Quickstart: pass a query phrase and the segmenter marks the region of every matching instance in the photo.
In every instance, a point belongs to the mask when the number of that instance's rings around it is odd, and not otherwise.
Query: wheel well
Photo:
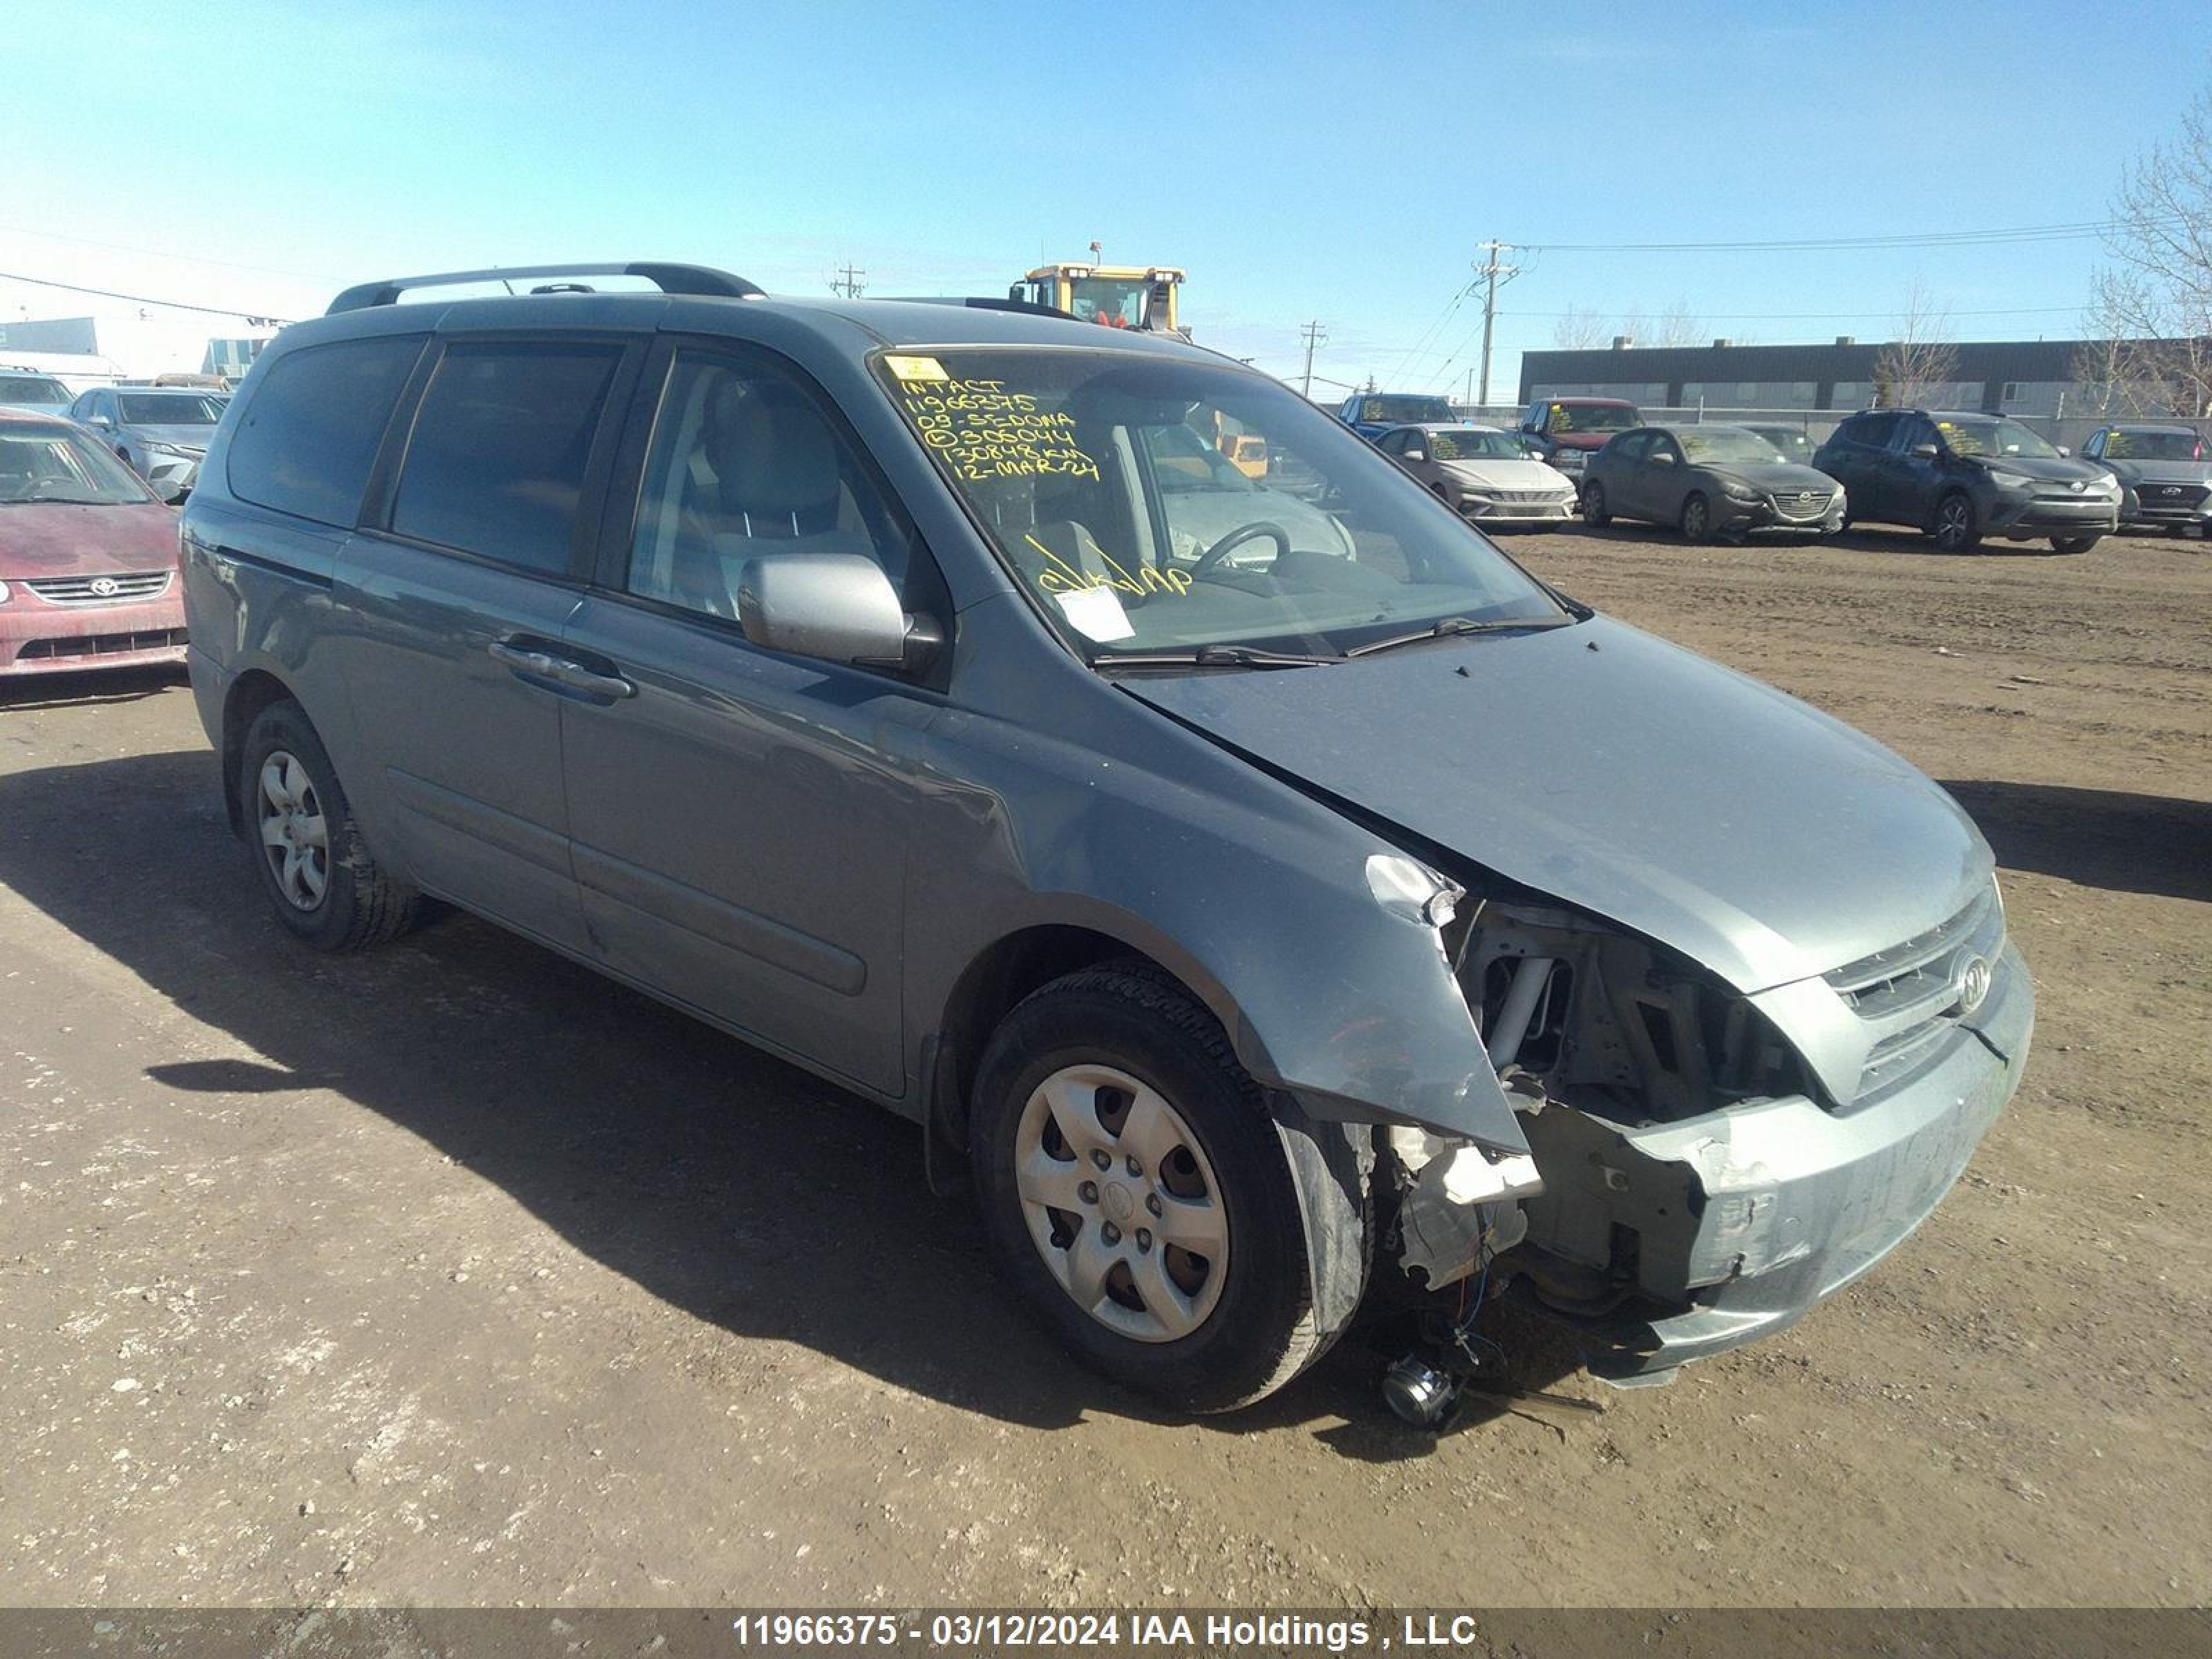
[[[1030,993],[1069,973],[1116,959],[1142,963],[1172,981],[1175,976],[1148,956],[1110,935],[1073,926],[1042,926],[1013,933],[989,946],[964,971],[947,1000],[938,1034],[936,1074],[930,1081],[933,1119],[954,1145],[965,1146],[969,1102],[981,1053],[1000,1021]]]
[[[226,811],[234,834],[244,836],[245,827],[236,781],[240,755],[246,733],[253,721],[268,706],[292,699],[290,690],[272,673],[254,669],[240,676],[229,690],[223,714],[222,759]]]

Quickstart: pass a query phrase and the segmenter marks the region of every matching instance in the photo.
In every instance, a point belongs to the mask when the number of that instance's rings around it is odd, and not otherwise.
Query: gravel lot
[[[2008,550],[1944,559],[1911,538],[1859,536],[1820,547],[1698,548],[1627,532],[1525,538],[1512,550],[1578,596],[1785,687],[1887,741],[1956,791],[1998,849],[2013,926],[2039,979],[2042,1021],[2025,1089],[1936,1217],[1871,1277],[1782,1338],[1630,1395],[1562,1369],[1541,1329],[1501,1323],[1530,1392],[1491,1402],[1439,1441],[1398,1427],[1373,1395],[1376,1354],[1357,1337],[1283,1397],[1228,1421],[1165,1422],[1067,1364],[1000,1296],[966,1210],[925,1192],[916,1130],[490,927],[453,917],[375,956],[328,961],[295,949],[263,915],[185,690],[173,679],[85,678],[0,690],[0,1601],[21,1604],[872,1602],[2200,1603],[2212,1597],[2212,544],[2125,538],[2073,560]]]

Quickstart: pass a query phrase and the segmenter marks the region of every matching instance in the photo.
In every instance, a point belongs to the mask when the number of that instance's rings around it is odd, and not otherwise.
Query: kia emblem
[[[1981,1005],[1988,994],[1991,982],[1991,970],[1985,959],[1978,956],[1968,958],[1957,979],[1958,993],[1957,1012],[1961,1018],[1971,1016]]]

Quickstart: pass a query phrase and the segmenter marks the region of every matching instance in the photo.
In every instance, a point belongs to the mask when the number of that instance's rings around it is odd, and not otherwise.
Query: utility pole
[[[831,292],[849,299],[857,299],[864,292],[865,283],[860,280],[866,276],[866,270],[855,269],[848,263],[834,273],[830,283]]]
[[[1314,355],[1316,348],[1326,341],[1325,327],[1317,319],[1303,325],[1302,333],[1305,347],[1305,366],[1302,393],[1310,402]]]
[[[1483,331],[1480,368],[1480,406],[1487,407],[1490,398],[1490,381],[1497,291],[1502,283],[1518,274],[1518,267],[1503,263],[1500,257],[1514,246],[1493,240],[1479,245],[1487,256],[1485,262],[1474,266],[1474,273],[1484,283]]]

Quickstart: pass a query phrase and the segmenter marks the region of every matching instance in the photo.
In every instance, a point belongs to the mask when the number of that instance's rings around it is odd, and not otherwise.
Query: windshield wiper
[[[1419,630],[1370,641],[1345,653],[1346,658],[1354,658],[1403,646],[1455,635],[1510,631],[1540,631],[1572,624],[1574,618],[1505,618],[1479,620],[1461,617],[1447,617]]]
[[[1274,668],[1322,665],[1342,660],[1338,657],[1284,653],[1234,644],[1208,644],[1188,650],[1141,653],[1100,653],[1092,657],[1093,665],[1107,666],[1228,666]]]

